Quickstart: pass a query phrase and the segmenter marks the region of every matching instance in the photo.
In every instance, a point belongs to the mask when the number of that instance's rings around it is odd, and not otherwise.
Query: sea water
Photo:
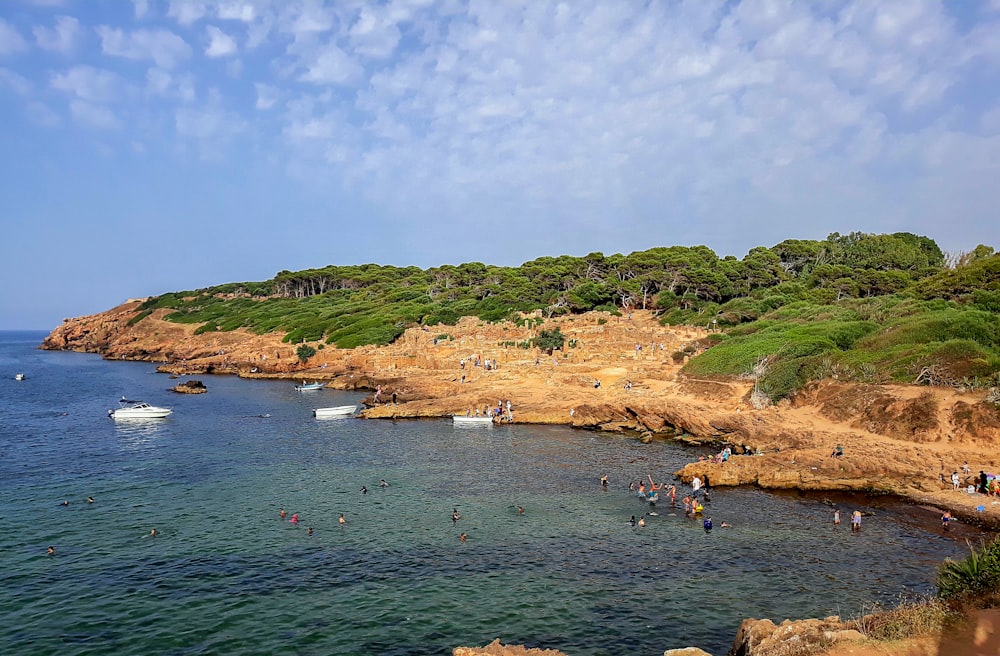
[[[716,526],[709,534],[665,499],[653,509],[627,490],[627,482],[650,476],[663,482],[699,452],[664,440],[645,444],[626,436],[540,426],[455,427],[449,420],[404,421],[312,418],[312,408],[355,403],[361,395],[330,390],[299,393],[291,382],[201,376],[208,394],[180,396],[167,390],[175,383],[148,363],[106,361],[95,355],[38,351],[43,334],[5,332],[0,341],[0,654],[395,654],[450,654],[453,647],[483,645],[499,637],[505,643],[559,649],[571,655],[659,655],[664,649],[695,645],[717,654],[726,653],[741,619],[857,615],[873,605],[932,591],[936,565],[944,558],[964,555],[965,526],[944,537],[922,511],[886,499],[772,494],[751,488],[714,490],[705,512]],[[114,421],[106,413],[123,396],[174,408],[163,420]],[[854,535],[846,521],[854,508],[872,512]],[[832,525],[833,506],[841,507],[844,525]],[[645,515],[646,527],[632,527],[628,519]]]

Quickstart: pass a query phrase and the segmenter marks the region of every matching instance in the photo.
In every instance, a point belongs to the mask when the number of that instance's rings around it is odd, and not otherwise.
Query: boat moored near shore
[[[172,409],[162,407],[154,406],[142,401],[133,401],[123,398],[119,402],[120,406],[117,410],[111,409],[108,410],[108,416],[113,419],[141,419],[164,418],[172,413]]]
[[[315,418],[329,418],[353,416],[357,408],[357,405],[346,405],[342,406],[322,408],[317,408],[312,411]]]

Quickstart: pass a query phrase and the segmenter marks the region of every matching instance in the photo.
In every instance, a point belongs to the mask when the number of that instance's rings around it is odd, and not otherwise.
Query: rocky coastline
[[[708,347],[708,330],[689,326],[662,326],[648,311],[621,317],[603,313],[491,324],[467,317],[454,326],[408,329],[393,345],[341,349],[313,342],[316,353],[303,362],[279,334],[258,335],[243,331],[196,333],[196,326],[164,321],[165,310],[140,317],[138,299],[105,312],[66,320],[46,338],[40,348],[98,353],[106,358],[156,362],[161,372],[177,375],[231,374],[241,377],[324,381],[332,389],[366,391],[361,416],[368,419],[438,417],[474,412],[510,400],[516,423],[555,424],[619,433],[642,440],[667,439],[730,445],[736,455],[725,462],[693,461],[675,473],[681,481],[707,477],[713,487],[751,485],[769,489],[836,491],[894,495],[929,508],[947,510],[962,521],[993,530],[1000,528],[1000,499],[967,493],[966,486],[981,471],[1000,471],[1000,406],[982,391],[907,385],[869,385],[833,380],[819,381],[776,405],[757,404],[750,379],[705,380],[686,377],[680,370],[685,361]],[[522,347],[541,330],[555,328],[568,337],[565,348],[551,353]],[[959,471],[960,489],[953,489],[951,474]]]

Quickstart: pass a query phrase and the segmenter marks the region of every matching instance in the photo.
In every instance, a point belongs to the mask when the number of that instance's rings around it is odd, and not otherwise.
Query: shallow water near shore
[[[710,533],[663,501],[654,510],[626,491],[627,481],[648,475],[664,480],[699,452],[667,441],[644,444],[625,437],[550,427],[456,428],[448,421],[315,420],[312,408],[354,403],[361,395],[333,391],[297,392],[291,382],[201,376],[208,394],[179,396],[166,390],[175,383],[146,363],[108,362],[92,355],[36,351],[44,333],[3,333],[0,341],[0,654],[449,654],[454,646],[502,642],[559,649],[571,655],[661,654],[664,649],[694,645],[724,655],[743,617],[855,616],[871,606],[930,591],[938,562],[967,553],[964,537],[978,534],[964,526],[941,536],[934,517],[889,499],[768,493],[753,489],[715,489],[705,510],[717,527]],[[105,413],[123,395],[174,408],[170,418],[141,422],[111,421]],[[855,508],[870,512],[859,535],[850,533],[847,515]],[[301,517],[297,526],[277,516],[280,508]],[[841,508],[845,524],[832,526],[833,504]],[[641,530],[626,522],[652,510]],[[597,482],[606,473],[611,483],[606,491]]]

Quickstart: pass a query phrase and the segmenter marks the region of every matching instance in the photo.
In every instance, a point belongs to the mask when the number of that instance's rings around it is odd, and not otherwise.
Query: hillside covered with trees
[[[832,235],[824,240],[786,240],[771,248],[755,247],[742,259],[718,256],[706,246],[654,248],[629,254],[544,257],[511,268],[474,262],[426,269],[374,265],[332,266],[295,272],[283,271],[265,282],[233,283],[197,290],[170,293],[148,299],[132,322],[140,322],[156,309],[168,309],[167,320],[198,325],[197,333],[246,329],[260,334],[280,331],[287,343],[349,348],[365,344],[389,344],[412,325],[451,325],[464,315],[489,321],[516,320],[524,313],[539,310],[548,318],[594,310],[619,314],[635,309],[655,310],[662,323],[698,325],[715,329],[704,352],[690,360],[683,371],[698,376],[755,376],[762,392],[774,400],[789,394],[810,380],[827,377],[864,382],[902,382],[993,388],[1000,382],[1000,255],[982,244],[970,252],[947,257],[932,239],[907,233]]]

